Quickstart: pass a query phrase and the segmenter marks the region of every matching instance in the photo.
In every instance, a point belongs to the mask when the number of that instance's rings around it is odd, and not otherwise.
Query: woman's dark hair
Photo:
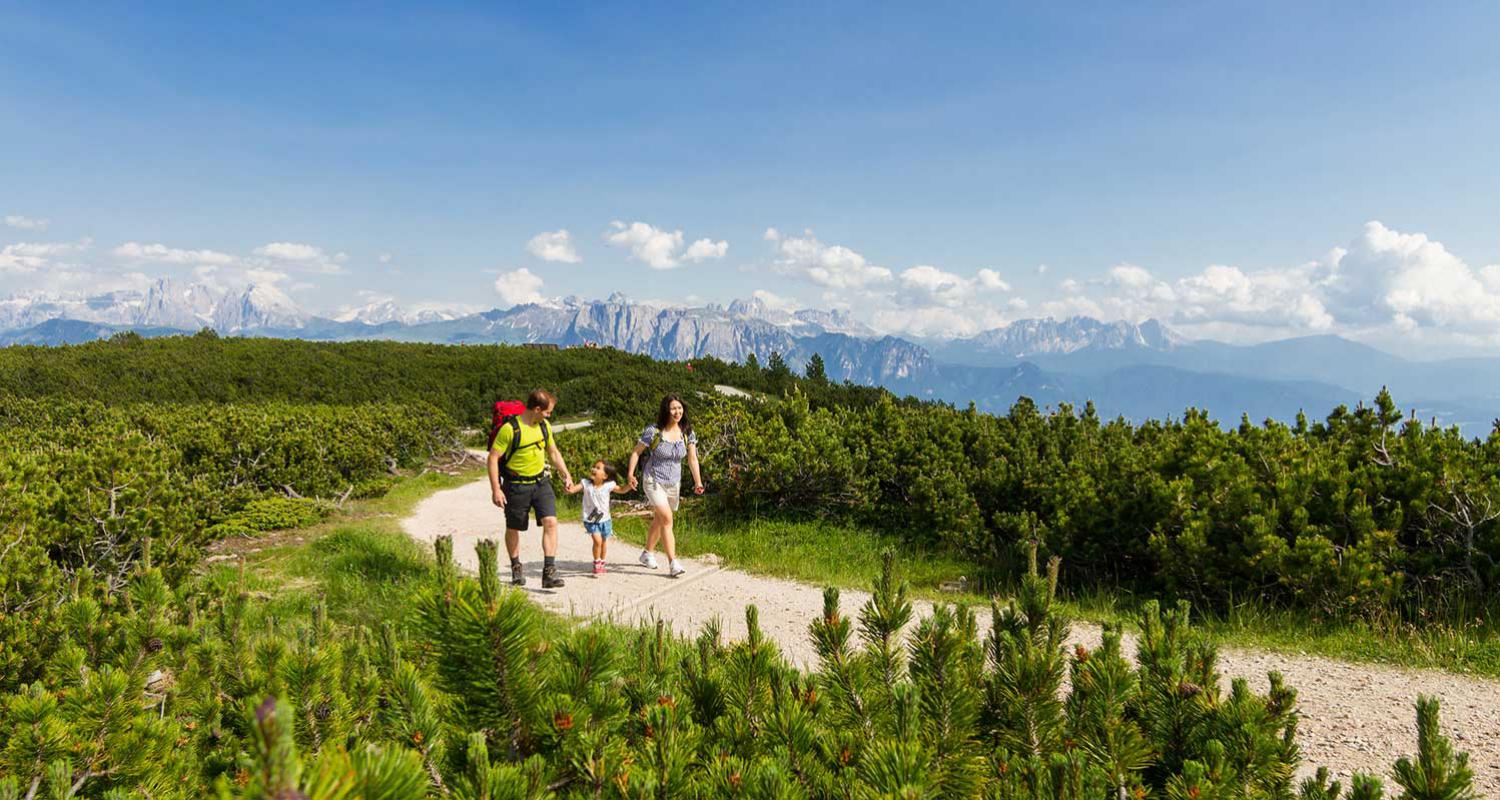
[[[670,405],[675,401],[683,406],[683,415],[678,424],[685,439],[692,432],[692,426],[686,405],[677,394],[667,394],[661,401],[656,422],[657,431],[663,431],[670,422]]]
[[[617,468],[610,462],[600,458],[596,463],[602,464],[605,475],[608,480],[618,482],[619,474]]]

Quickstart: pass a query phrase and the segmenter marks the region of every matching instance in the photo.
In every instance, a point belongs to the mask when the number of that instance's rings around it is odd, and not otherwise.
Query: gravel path
[[[1302,715],[1298,733],[1308,774],[1312,765],[1326,765],[1341,778],[1361,770],[1386,777],[1395,758],[1415,751],[1415,696],[1420,693],[1441,697],[1444,729],[1470,757],[1480,796],[1500,798],[1500,681],[1464,677],[1433,670],[1417,670],[1307,656],[1222,648],[1219,668],[1226,677],[1244,676],[1259,690],[1266,690],[1266,672],[1278,669],[1297,691]],[[559,567],[568,584],[561,590],[540,590],[540,532],[535,528],[523,534],[521,550],[528,574],[528,594],[542,607],[578,616],[599,616],[627,624],[664,618],[678,633],[691,634],[705,621],[719,616],[729,639],[745,636],[744,606],[757,604],[762,628],[793,664],[812,669],[817,659],[807,635],[808,625],[822,610],[821,587],[724,569],[708,560],[684,560],[689,573],[677,580],[666,578],[664,557],[661,570],[652,571],[634,562],[639,550],[621,542],[611,542],[608,574],[593,577],[590,541],[579,523],[562,523],[559,532]],[[402,524],[409,534],[423,543],[451,534],[456,558],[467,570],[477,566],[474,544],[481,538],[504,538],[500,512],[491,505],[487,481],[482,480],[426,498]],[[1072,640],[1094,647],[1099,641],[1099,627],[1079,622],[1073,626]],[[844,614],[854,614],[869,596],[865,591],[842,591]],[[918,617],[930,611],[930,604],[917,602]],[[1126,652],[1134,652],[1134,639],[1127,636]]]

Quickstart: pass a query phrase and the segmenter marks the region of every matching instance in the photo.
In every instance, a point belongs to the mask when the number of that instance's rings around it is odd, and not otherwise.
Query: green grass
[[[256,605],[256,614],[281,619],[304,618],[315,602],[324,601],[331,619],[345,624],[377,627],[386,619],[401,628],[408,615],[410,595],[431,569],[432,553],[412,540],[400,527],[400,518],[410,513],[418,502],[434,492],[468,483],[483,473],[474,470],[455,477],[432,472],[398,482],[384,497],[353,503],[335,519],[307,529],[268,537],[265,547],[245,555],[245,583],[253,598],[265,601]],[[215,582],[239,581],[239,565],[220,561],[210,569],[209,579]]]
[[[386,620],[403,627],[410,595],[430,569],[432,554],[403,533],[398,521],[431,493],[480,478],[478,470],[457,477],[432,473],[400,482],[383,498],[355,503],[335,519],[297,533],[278,545],[276,538],[246,558],[246,585],[253,595],[265,600],[261,613],[284,619],[305,616],[314,602],[323,599],[332,618],[345,624],[375,626]],[[915,552],[895,537],[855,525],[827,521],[729,520],[696,512],[691,502],[677,518],[678,551],[688,558],[714,552],[729,566],[755,573],[844,588],[869,589],[879,571],[881,552],[889,546],[899,554],[901,574],[919,598],[988,606],[988,596],[942,592],[938,585],[972,572],[972,564],[954,553]],[[1223,613],[1198,615],[1201,628],[1223,646],[1284,652],[1500,677],[1500,630],[1480,611],[1467,625],[1319,621],[1308,616],[1246,601]],[[1131,629],[1144,599],[1123,592],[1103,588],[1066,595],[1063,610],[1072,618],[1094,622],[1119,622]],[[637,545],[645,541],[649,518],[616,516],[615,528],[621,540]],[[580,509],[576,496],[559,496],[559,516],[576,520]],[[215,581],[238,581],[238,567],[221,564],[211,571]]]
[[[1424,624],[1396,621],[1333,621],[1312,619],[1308,614],[1264,607],[1256,603],[1244,603],[1231,608],[1227,613],[1203,614],[1202,624],[1225,646],[1311,653],[1349,660],[1387,663],[1500,678],[1500,630],[1484,618],[1461,624],[1448,622]]]
[[[869,589],[879,571],[881,550],[891,546],[899,554],[901,572],[916,597],[988,607],[991,598],[980,595],[942,592],[938,584],[974,572],[973,564],[955,553],[916,552],[895,537],[851,524],[826,521],[730,520],[697,513],[688,505],[675,522],[680,554],[690,557],[714,552],[733,568],[820,585]],[[1481,611],[1467,625],[1315,620],[1309,615],[1248,602],[1238,604],[1225,613],[1199,613],[1197,622],[1221,646],[1283,652],[1500,677],[1500,630]],[[1064,595],[1063,611],[1073,618],[1096,623],[1113,622],[1133,629],[1145,598],[1102,588]],[[615,529],[622,539],[637,545],[645,541],[650,518],[615,518]]]
[[[751,572],[841,588],[869,589],[880,572],[882,551],[891,547],[902,557],[900,571],[917,596],[954,600],[958,596],[939,592],[939,583],[957,579],[972,569],[967,562],[953,556],[935,553],[912,559],[896,537],[848,524],[824,521],[727,520],[712,516],[696,515],[686,506],[674,524],[679,554],[689,558],[712,552],[722,558],[726,566]],[[615,518],[615,531],[623,539],[637,545],[646,541],[650,517]]]

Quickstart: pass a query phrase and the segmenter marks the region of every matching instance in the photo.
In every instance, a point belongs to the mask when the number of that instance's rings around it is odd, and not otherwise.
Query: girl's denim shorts
[[[606,539],[610,538],[613,534],[612,525],[612,520],[608,519],[599,522],[584,522],[584,530],[591,535],[598,535]]]

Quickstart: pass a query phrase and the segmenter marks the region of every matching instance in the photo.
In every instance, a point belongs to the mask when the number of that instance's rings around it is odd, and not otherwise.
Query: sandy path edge
[[[1322,657],[1222,648],[1219,667],[1224,677],[1246,677],[1261,692],[1267,687],[1266,672],[1279,670],[1297,691],[1302,718],[1298,731],[1306,775],[1322,764],[1343,779],[1356,770],[1386,777],[1395,758],[1415,752],[1415,697],[1422,693],[1442,698],[1443,726],[1460,750],[1468,750],[1480,796],[1500,798],[1500,681],[1374,664],[1351,663]],[[664,618],[677,633],[692,634],[707,620],[718,616],[729,639],[744,637],[744,606],[756,603],[762,628],[793,664],[814,668],[816,657],[807,635],[808,624],[822,611],[821,587],[745,573],[685,558],[688,574],[676,581],[665,576],[665,564],[656,572],[635,563],[639,550],[620,542],[611,543],[608,574],[592,576],[590,540],[577,522],[560,525],[558,564],[568,584],[560,590],[540,590],[540,531],[534,526],[522,536],[521,554],[526,563],[529,597],[545,608],[577,616],[603,617],[625,624]],[[477,567],[474,544],[482,538],[503,538],[501,514],[490,502],[487,481],[482,480],[439,492],[422,501],[401,525],[414,539],[429,544],[441,535],[453,536],[455,559],[468,571]],[[1093,647],[1099,642],[1099,627],[1075,622],[1071,640]],[[843,590],[843,613],[854,614],[869,596],[867,592]],[[918,601],[917,615],[926,615],[932,606]],[[1134,639],[1127,636],[1126,652],[1134,652]]]

